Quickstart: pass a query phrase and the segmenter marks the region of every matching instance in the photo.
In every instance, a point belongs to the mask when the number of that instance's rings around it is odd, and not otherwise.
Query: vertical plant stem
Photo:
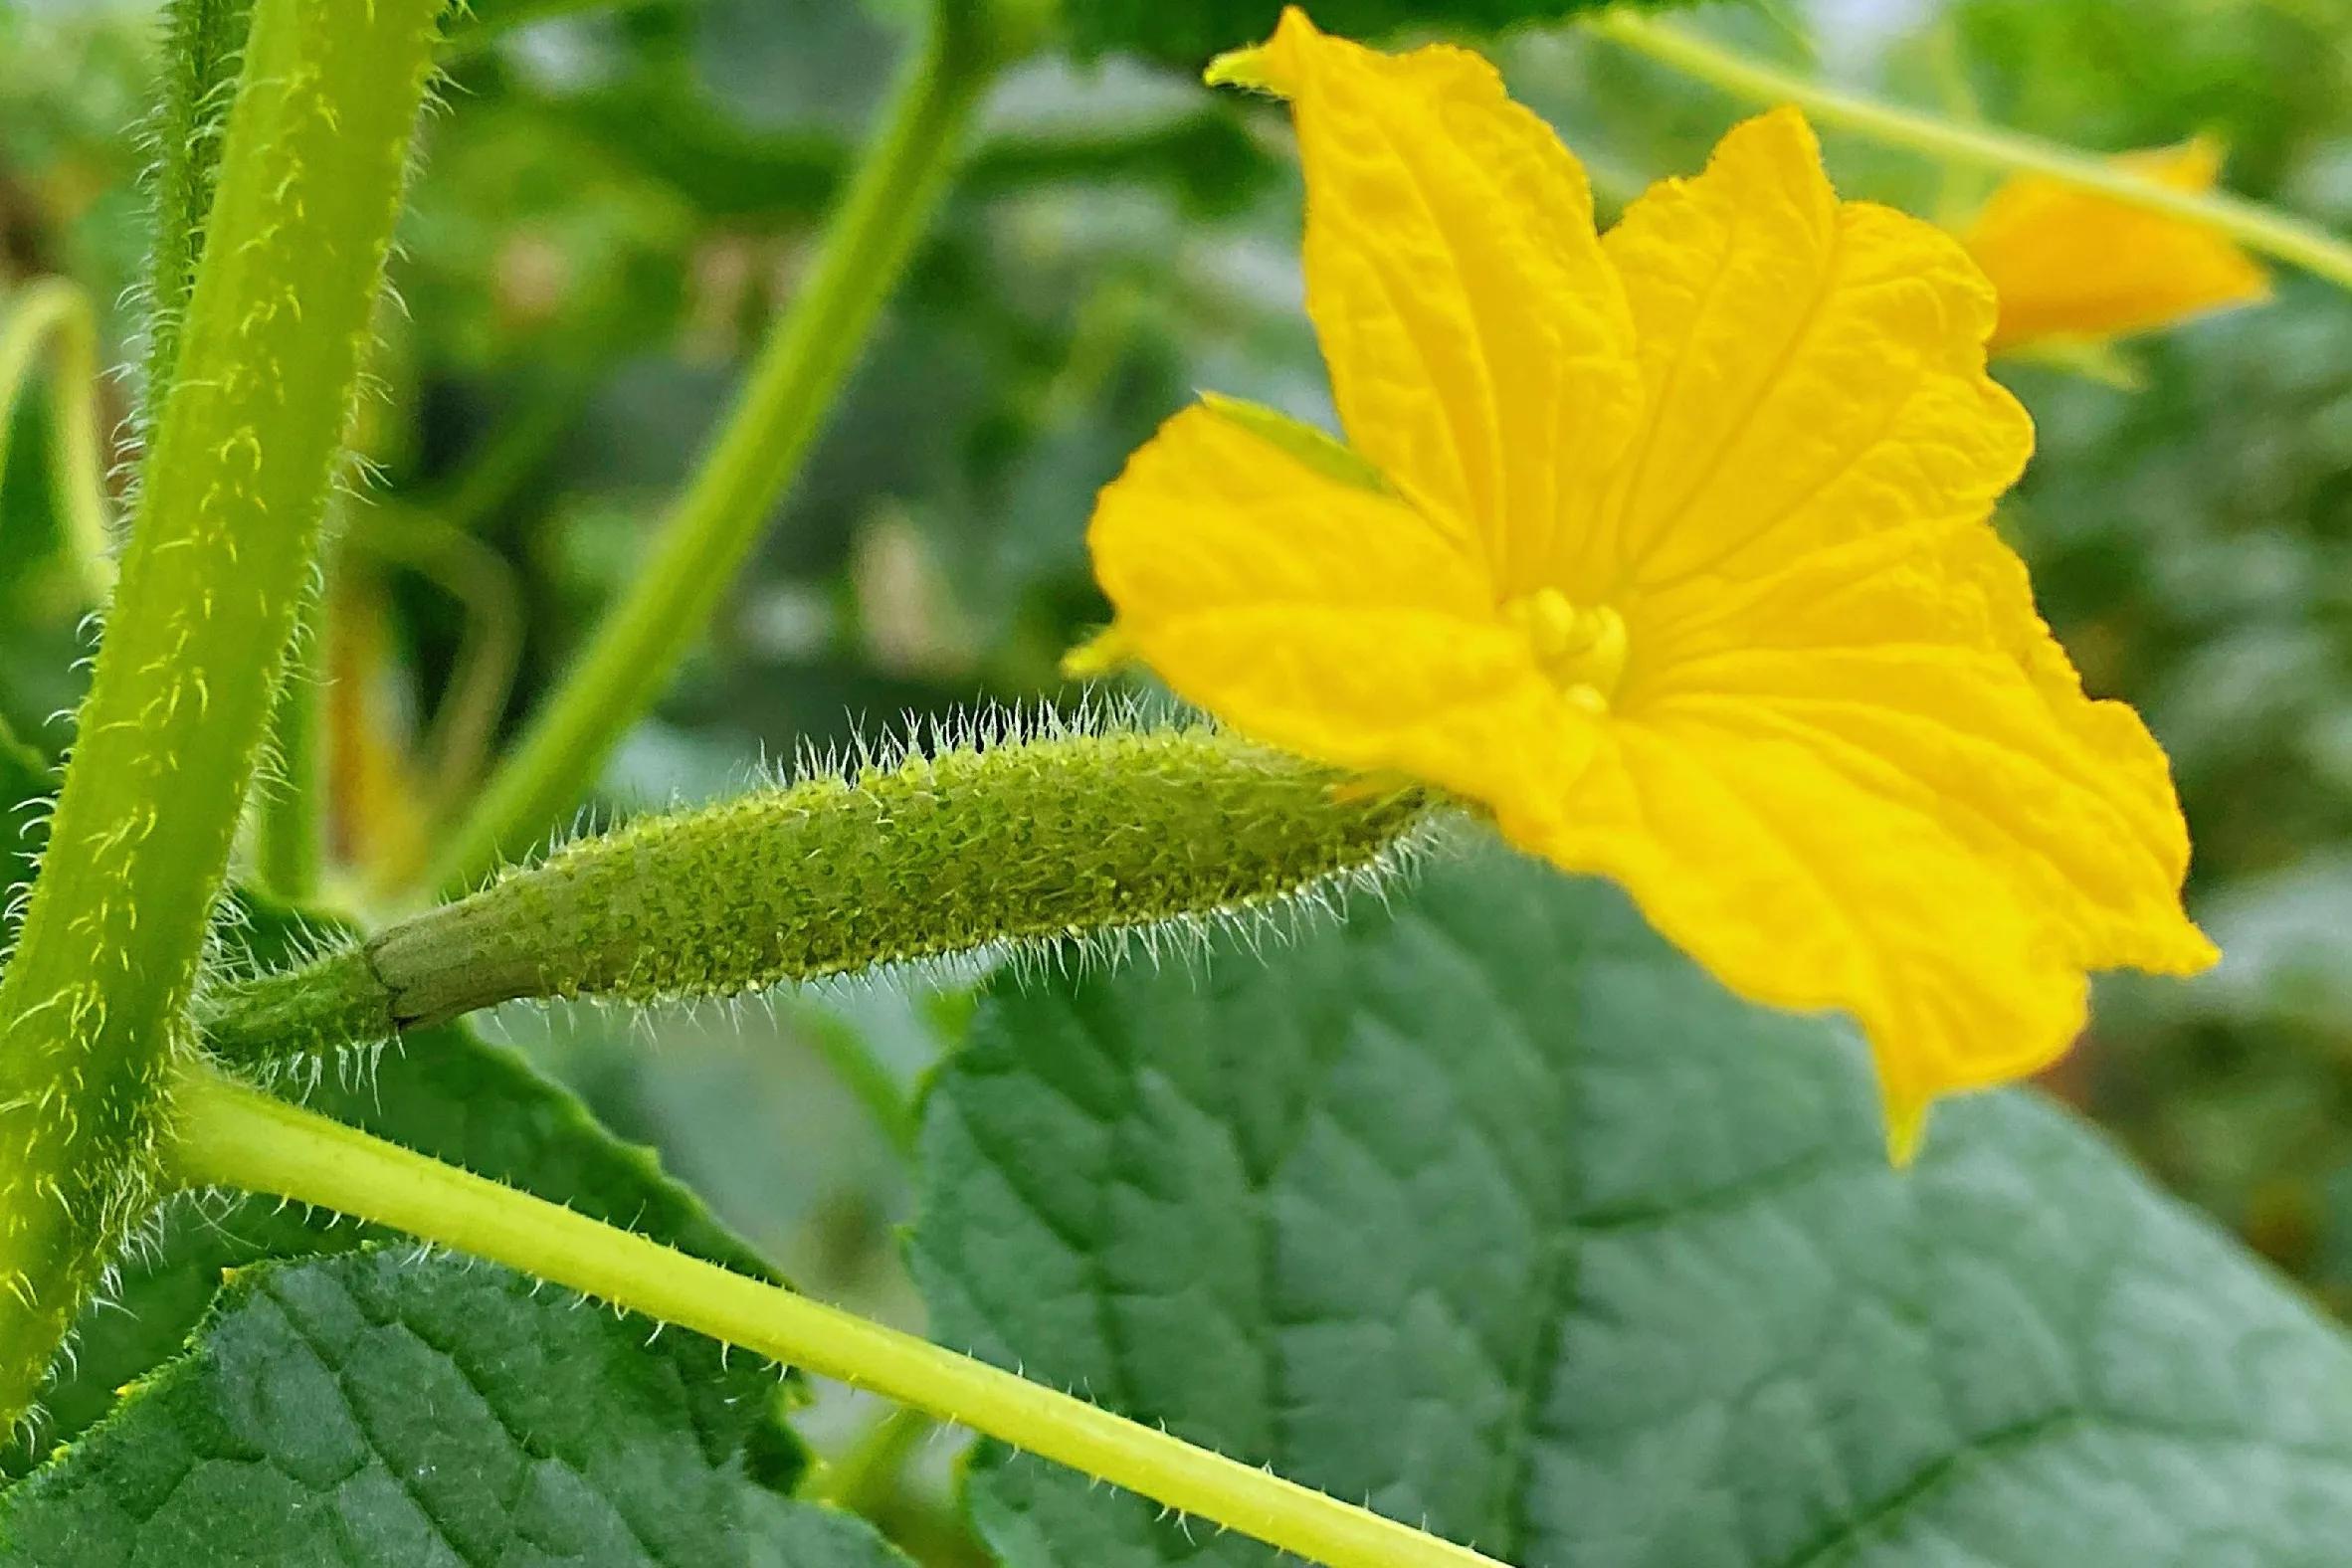
[[[152,228],[144,294],[146,343],[136,426],[149,436],[174,379],[180,329],[204,244],[237,71],[251,26],[254,0],[166,0],[162,15],[163,68],[150,136],[156,158],[148,177],[152,198]],[[256,800],[255,867],[261,882],[282,897],[301,900],[312,892],[317,872],[313,687],[297,668],[282,685],[271,726],[282,776]],[[313,603],[289,658],[297,667],[306,658],[321,610]]]
[[[205,248],[181,330],[177,378],[163,406],[109,621],[17,949],[0,983],[0,1424],[22,1416],[80,1306],[152,1197],[157,1134],[176,1055],[193,1048],[187,1012],[199,959],[334,476],[431,60],[439,0],[260,0],[223,150]]]
[[[327,596],[322,589],[306,596],[296,632],[288,650],[288,669],[280,684],[271,723],[276,762],[274,774],[255,795],[254,867],[263,885],[279,898],[293,902],[307,902],[316,892],[324,854],[323,810],[325,787],[320,685]]]
[[[794,303],[771,333],[727,419],[638,571],[471,812],[450,836],[428,880],[446,892],[467,891],[504,858],[520,856],[573,807],[614,744],[656,699],[711,617],[791,482],[869,331],[949,184],[972,106],[991,79],[998,53],[981,0],[938,0],[925,46],[899,89],[882,129],[829,226],[818,258]]]
[[[399,1147],[198,1070],[176,1097],[182,1118],[172,1157],[181,1180],[280,1195],[366,1218],[468,1254],[507,1265],[590,1295],[878,1393],[1103,1478],[1166,1505],[1335,1568],[1498,1568],[1491,1559],[931,1343],[670,1250],[641,1237]]]
[[[2058,143],[1982,125],[1966,125],[1827,87],[1755,62],[1668,24],[1621,10],[1606,13],[1591,24],[1599,34],[1731,94],[1760,101],[1797,103],[1817,120],[1892,145],[1967,164],[2041,174],[2120,201],[2211,227],[2263,254],[2304,269],[2343,288],[2352,289],[2352,246],[2310,223],[2233,194],[2176,190],[2121,171],[2104,158]]]
[[[172,379],[181,323],[203,246],[204,227],[211,205],[237,67],[250,27],[254,0],[167,0],[163,14],[163,69],[156,111],[149,131],[156,159],[150,177],[154,216],[145,291],[147,338],[139,424],[151,428]]]

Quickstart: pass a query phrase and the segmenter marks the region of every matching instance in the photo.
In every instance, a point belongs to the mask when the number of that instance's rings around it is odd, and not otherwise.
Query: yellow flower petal
[[[1397,495],[1351,483],[1211,405],[1175,415],[1101,494],[1088,533],[1097,576],[1116,609],[1115,634],[1178,692],[1250,736],[1343,767],[1401,772],[1476,798],[1542,791],[1576,769],[1594,726],[1537,668],[1525,638],[1498,619],[1484,566],[1464,542]]]
[[[1813,556],[1727,599],[1706,627],[1685,633],[1677,660],[1626,703],[1632,717],[1737,710],[1776,732],[1799,730],[1896,809],[1946,812],[1958,842],[1985,863],[1998,863],[2024,908],[2047,925],[2042,941],[2078,966],[2183,971],[2210,963],[2213,950],[2180,913],[2178,894],[2190,851],[2162,752],[2127,705],[2085,697],[2075,673],[2034,610],[2023,564],[1985,524],[1970,522],[1892,531]]]
[[[2124,203],[2038,175],[2015,178],[1997,191],[1962,238],[1998,291],[2002,308],[1993,347],[2004,350],[2050,339],[2106,337],[2160,327],[2202,312],[2268,297],[2267,276],[2230,238],[2202,224]],[[2201,138],[2178,147],[2124,155],[2113,160],[2114,166],[2184,192],[2211,189],[2219,173],[2219,149]]]
[[[1546,808],[1505,814],[1504,832],[1562,865],[1623,880],[1657,925],[1743,995],[1775,1005],[1850,1011],[1873,1043],[1897,1142],[1933,1094],[2021,1077],[2061,1054],[2080,1027],[2086,969],[2122,965],[2183,973],[2214,957],[2178,904],[2189,847],[2163,755],[2128,707],[2092,701],[2034,610],[2024,568],[1984,519],[2031,451],[2031,422],[1982,369],[1993,299],[1968,260],[1932,227],[1873,205],[1837,201],[1802,119],[1782,110],[1734,128],[1697,179],[1661,185],[1606,240],[1635,307],[1654,412],[1624,472],[1600,490],[1608,526],[1572,570],[1626,582],[1631,663],[1602,759]]]
[[[1608,598],[1612,579],[1648,596],[1715,592],[1714,585],[1866,532],[1908,522],[1984,514],[2020,472],[2032,448],[2031,422],[2011,397],[1983,375],[1982,339],[1991,326],[1995,300],[1980,275],[1948,235],[1880,205],[1839,201],[1822,171],[1816,139],[1798,112],[1781,108],[1733,127],[1697,178],[1664,181],[1635,203],[1605,241],[1636,312],[1650,415],[1623,470],[1589,505],[1595,521],[1565,569],[1590,597]]]
[[[1860,1021],[1876,1055],[1892,1123],[1937,1093],[2013,1079],[2057,1059],[2080,1030],[2085,970],[2118,966],[2187,974],[2216,956],[2178,904],[2189,849],[2163,755],[2127,706],[2090,700],[2033,609],[2022,563],[1981,523],[1884,533],[1812,557],[1742,594],[1629,704],[1602,764],[1582,776],[1549,823],[1520,825],[1525,845],[1572,869],[1604,872],[1625,882],[1654,923],[1744,996],[1783,1007],[1845,1009]]]
[[[1735,127],[1697,178],[1664,182],[1603,240],[1596,283],[1581,178],[1469,57],[1434,50],[1390,60],[1322,37],[1292,12],[1271,44],[1221,62],[1212,75],[1293,98],[1308,177],[1310,294],[1354,451],[1241,409],[1199,408],[1175,419],[1102,496],[1090,537],[1120,638],[1182,693],[1257,736],[1346,767],[1405,773],[1485,806],[1506,838],[1567,868],[1620,879],[1663,931],[1751,1000],[1854,1015],[1880,1065],[1892,1152],[1904,1156],[1934,1095],[2028,1074],[2061,1052],[2081,1025],[2090,968],[2192,971],[2215,956],[2179,906],[2189,847],[2163,755],[2129,708],[2091,700],[2034,610],[2024,569],[1987,520],[2032,451],[2031,421],[1983,371],[1995,294],[1955,240],[1891,210],[1836,198],[1803,117],[1783,109]]]
[[[1936,1094],[2022,1077],[2059,1055],[2082,1026],[2087,988],[2083,968],[2043,943],[1997,864],[1978,855],[1938,810],[1899,807],[1866,767],[1823,747],[1818,738],[1741,703],[1677,704],[1649,720],[1611,725],[1603,757],[1579,780],[1569,812],[1524,845],[1569,869],[1601,872],[1624,883],[1654,925],[1742,997],[1776,1007],[1848,1012],[1872,1046],[1890,1131],[1898,1145]]]
[[[1620,288],[1595,239],[1591,197],[1583,171],[1543,121],[1507,98],[1492,67],[1470,52],[1434,46],[1391,58],[1321,34],[1293,8],[1267,45],[1219,60],[1209,79],[1272,91],[1291,99],[1308,193],[1304,259],[1308,297],[1349,445],[1430,506],[1470,522],[1503,589],[1527,588],[1563,522],[1568,477],[1613,462],[1637,417],[1631,327]]]

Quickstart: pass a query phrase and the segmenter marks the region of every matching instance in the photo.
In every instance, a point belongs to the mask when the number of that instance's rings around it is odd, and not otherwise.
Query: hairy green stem
[[[655,700],[709,621],[799,468],[875,319],[949,184],[973,103],[992,78],[1000,45],[981,0],[938,0],[928,41],[895,99],[888,121],[828,228],[818,259],[793,304],[771,333],[733,409],[643,563],[517,745],[448,840],[428,880],[444,892],[465,891],[504,859],[525,853],[574,807],[613,745]]]
[[[1500,1568],[1491,1559],[963,1355],[701,1261],[201,1072],[178,1094],[181,1121],[171,1159],[182,1182],[269,1193],[363,1218],[874,1392],[1097,1476],[1172,1508],[1335,1568]]]
[[[41,279],[10,295],[0,322],[0,477],[4,477],[15,416],[24,391],[38,367],[45,344],[49,349],[51,486],[56,504],[63,508],[64,535],[82,594],[89,603],[102,603],[114,580],[106,530],[108,512],[98,411],[96,319],[86,294],[68,279]]]
[[[203,248],[204,227],[211,207],[236,73],[250,28],[254,0],[168,0],[163,11],[163,72],[149,136],[156,160],[149,177],[153,212],[148,271],[144,284],[147,341],[140,409],[140,426],[150,426],[160,410],[175,367],[180,327]]]
[[[186,1009],[337,463],[431,58],[437,0],[261,0],[228,129],[205,247],[103,642],[17,950],[0,982],[0,1422],[24,1414],[82,1302],[152,1196],[156,1128],[175,1056],[190,1046]]]
[[[1126,931],[1269,903],[1379,863],[1429,810],[1417,792],[1334,795],[1340,776],[1205,727],[1053,736],[872,766],[850,779],[822,777],[681,814],[652,817],[584,842],[314,964],[230,987],[207,1008],[206,1043],[225,1060],[250,1064],[319,1054],[518,998],[597,996],[640,1002],[735,995],[798,980],[1014,943]]]
[[[1816,119],[1887,143],[1974,165],[2037,173],[2124,202],[2208,226],[2260,253],[2299,267],[2344,288],[2352,289],[2352,245],[2305,221],[2229,193],[2187,191],[2164,186],[2119,170],[2101,156],[2024,134],[1950,120],[1832,89],[1760,64],[1668,24],[1619,9],[1597,18],[1591,25],[1606,37],[1729,93],[1761,101],[1797,103]]]
[[[324,856],[324,766],[319,667],[325,598],[315,592],[306,599],[279,688],[270,728],[276,761],[270,777],[255,794],[253,852],[256,877],[271,894],[290,903],[304,903],[315,895]]]
[[[238,67],[251,26],[254,0],[166,0],[162,15],[162,77],[148,137],[156,159],[148,177],[153,218],[144,288],[146,354],[139,390],[138,428],[150,430],[175,373],[180,326],[202,252]],[[255,800],[255,870],[263,884],[283,899],[305,900],[313,891],[319,860],[314,782],[315,686],[299,668],[312,646],[304,636],[291,650],[292,679],[282,682],[270,729],[281,775]],[[306,631],[315,634],[317,609],[311,606]]]

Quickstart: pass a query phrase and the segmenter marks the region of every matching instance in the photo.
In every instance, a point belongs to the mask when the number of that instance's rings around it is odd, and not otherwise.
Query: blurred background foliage
[[[792,296],[820,221],[920,18],[905,0],[661,0],[595,9],[486,0],[457,38],[406,230],[362,444],[377,481],[345,513],[320,661],[340,890],[358,905],[401,883],[632,565],[767,323]],[[609,766],[601,798],[613,806],[731,791],[758,765],[922,714],[1056,693],[1058,654],[1100,614],[1080,542],[1092,491],[1197,387],[1330,419],[1298,293],[1298,186],[1277,115],[1201,90],[1179,64],[1259,30],[1269,5],[1075,5],[1071,43],[1012,72],[986,103],[962,180],[713,636]],[[2097,690],[2139,703],[2173,755],[2198,845],[2192,903],[2230,956],[2199,982],[2107,985],[2095,1034],[2051,1085],[2341,1311],[2352,1301],[2352,300],[2313,280],[2280,275],[2274,302],[2128,343],[2104,366],[2003,366],[2041,424],[2041,454],[2003,522],[2035,564],[2044,607]],[[1921,105],[2110,151],[2212,133],[2230,149],[2229,184],[2340,231],[2352,223],[2352,25],[2331,0],[1782,0],[1699,13],[1699,26],[1764,58]],[[953,994],[875,986],[640,1025],[597,1012],[515,1015],[505,1030],[813,1290],[902,1323],[918,1320],[892,1242],[908,1191],[903,1148],[835,1071],[855,1030],[905,1094],[956,1028]],[[98,302],[107,358],[132,360],[152,15],[133,0],[0,0],[0,291],[62,273]],[[1586,158],[1608,213],[1655,176],[1689,170],[1744,106],[1565,25],[1515,28],[1493,44],[1513,84]],[[45,399],[24,399],[0,490],[0,717],[24,744],[54,752],[88,652],[79,577],[62,550]],[[1841,187],[1959,224],[1990,189],[1982,175],[1831,134]],[[937,1452],[883,1510],[930,1560],[958,1560]],[[1325,25],[1381,25],[1458,8],[1334,0]],[[817,1416],[820,1444],[848,1444],[869,1415],[852,1401]],[[101,418],[121,418],[130,389],[105,383]]]

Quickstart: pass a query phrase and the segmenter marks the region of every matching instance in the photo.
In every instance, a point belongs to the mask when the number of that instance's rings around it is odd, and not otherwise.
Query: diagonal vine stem
[[[178,1179],[191,1186],[226,1186],[314,1204],[385,1225],[874,1392],[1105,1479],[1161,1503],[1334,1568],[1502,1568],[1492,1559],[981,1362],[770,1284],[754,1280],[199,1071],[188,1077],[176,1098],[181,1120],[170,1160]]]

